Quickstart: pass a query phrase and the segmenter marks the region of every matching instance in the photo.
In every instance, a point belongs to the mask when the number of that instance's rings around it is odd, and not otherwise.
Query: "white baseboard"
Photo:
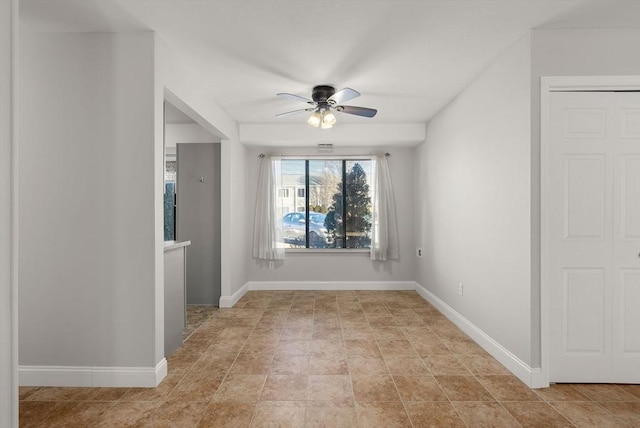
[[[115,367],[51,366],[19,366],[19,386],[42,386],[95,387],[155,387],[167,376],[167,362],[164,358],[154,367]]]
[[[330,291],[337,290],[341,291],[356,290],[415,290],[415,281],[249,281],[244,285],[250,290],[274,291],[275,290],[313,290]]]
[[[244,295],[248,290],[247,283],[238,290],[230,296],[221,296],[219,300],[219,308],[230,308],[234,306]]]
[[[419,284],[415,283],[417,292],[429,302],[480,346],[503,365],[524,383],[531,388],[539,388],[549,386],[544,380],[540,369],[530,367],[516,356],[455,310],[435,295]]]

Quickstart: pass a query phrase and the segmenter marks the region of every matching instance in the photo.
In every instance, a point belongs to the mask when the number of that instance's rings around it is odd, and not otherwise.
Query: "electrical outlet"
[[[268,269],[272,270],[275,269],[275,265],[274,261],[269,261],[268,265]]]
[[[416,257],[421,258],[422,256],[422,250],[423,252],[422,248],[418,247],[416,247]]]
[[[458,283],[458,294],[462,296],[463,294],[463,283],[459,282],[461,283]]]

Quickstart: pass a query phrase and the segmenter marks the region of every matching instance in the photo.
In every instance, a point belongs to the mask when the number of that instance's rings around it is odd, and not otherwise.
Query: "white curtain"
[[[383,154],[375,157],[373,172],[372,212],[371,251],[371,260],[384,261],[390,259],[399,259],[397,225],[394,201],[394,195],[386,156]]]
[[[280,159],[272,156],[267,155],[262,158],[261,162],[256,201],[256,208],[254,226],[253,257],[265,260],[285,259],[285,252],[282,231],[282,222],[277,212],[277,189],[281,188],[281,164]]]

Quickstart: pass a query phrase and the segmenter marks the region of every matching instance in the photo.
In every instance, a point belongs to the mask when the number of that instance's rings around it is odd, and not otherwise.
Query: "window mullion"
[[[346,201],[347,183],[346,162],[347,162],[344,158],[342,161],[342,220],[343,232],[342,248],[347,248],[347,206]]]
[[[305,196],[304,194],[305,200],[305,247],[310,249],[309,232],[309,224],[310,220],[309,209],[309,186],[310,182],[309,177],[309,160],[305,160]]]

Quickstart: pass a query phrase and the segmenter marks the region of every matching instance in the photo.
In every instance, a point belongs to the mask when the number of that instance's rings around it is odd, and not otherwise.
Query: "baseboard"
[[[243,286],[230,296],[221,296],[219,302],[219,308],[230,308],[234,306],[244,295],[248,290],[247,284],[243,285]]]
[[[19,366],[19,386],[94,387],[155,387],[167,376],[167,363],[164,358],[154,367],[110,367],[58,366]]]
[[[250,290],[274,291],[275,290],[311,290],[332,291],[336,290],[340,291],[359,290],[415,290],[415,281],[249,281],[244,285]]]
[[[480,346],[503,365],[524,383],[531,388],[538,388],[548,386],[544,381],[540,368],[531,368],[516,356],[455,310],[431,292],[416,282],[415,290],[424,298],[433,305],[444,315],[457,326]]]

